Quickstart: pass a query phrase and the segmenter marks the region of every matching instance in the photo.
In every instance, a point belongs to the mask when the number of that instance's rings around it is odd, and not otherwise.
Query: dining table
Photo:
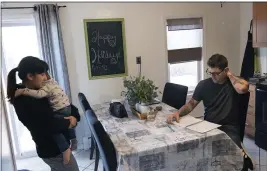
[[[117,171],[238,171],[242,170],[243,164],[243,156],[241,151],[237,145],[233,142],[227,134],[220,130],[216,129],[203,133],[196,132],[184,127],[181,127],[176,124],[169,124],[166,122],[168,114],[172,114],[175,109],[166,104],[162,103],[151,105],[152,109],[154,107],[161,106],[162,108],[157,114],[154,120],[140,120],[132,111],[130,106],[126,101],[124,104],[128,117],[122,118],[118,118],[111,115],[109,111],[110,102],[107,102],[91,106],[97,117],[110,137],[116,150],[117,160],[118,166]]]

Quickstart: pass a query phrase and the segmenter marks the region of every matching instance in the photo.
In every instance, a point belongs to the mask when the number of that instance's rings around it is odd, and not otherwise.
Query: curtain
[[[203,25],[202,18],[183,18],[181,19],[168,19],[167,21],[168,31],[187,30],[196,29],[202,29],[203,27]]]
[[[202,47],[194,47],[190,48],[186,48],[180,49],[180,48],[169,50],[168,51],[168,63],[172,64],[175,63],[183,62],[196,61],[201,61],[202,59]],[[194,31],[192,30],[199,29],[203,29],[203,23],[202,18],[181,18],[179,19],[168,19],[167,21],[167,25],[168,31],[173,32],[177,31],[176,32],[184,30],[184,31],[189,30]],[[182,42],[185,40],[180,39],[175,40],[178,42]]]
[[[34,6],[35,10],[35,16],[37,28],[37,31],[39,39],[41,49],[41,53],[44,60],[48,63],[50,70],[49,69],[50,74],[59,84],[65,91],[71,101],[71,96],[69,80],[68,72],[63,44],[63,40],[61,31],[59,15],[59,9],[57,5],[51,4],[39,4]]]
[[[197,61],[201,61],[202,57],[202,48],[200,47],[196,47],[198,48],[190,48],[182,49],[172,50],[168,50],[168,63],[172,64],[182,62]]]

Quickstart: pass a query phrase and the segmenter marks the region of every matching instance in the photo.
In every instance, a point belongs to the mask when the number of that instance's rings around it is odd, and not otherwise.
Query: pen
[[[171,128],[171,126],[169,124],[167,125],[172,132],[175,132],[175,130]]]

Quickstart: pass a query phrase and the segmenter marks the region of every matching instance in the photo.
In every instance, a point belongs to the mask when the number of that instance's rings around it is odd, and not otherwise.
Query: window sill
[[[195,89],[188,91],[187,95],[190,96],[188,95],[193,95],[194,92],[196,87],[193,88]]]
[[[192,96],[194,92],[195,91],[192,91],[188,92],[187,96]]]
[[[193,89],[193,91],[189,91],[187,94],[187,97],[186,102],[187,102],[192,98],[194,91]]]

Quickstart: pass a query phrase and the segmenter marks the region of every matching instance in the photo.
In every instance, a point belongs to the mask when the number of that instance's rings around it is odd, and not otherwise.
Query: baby
[[[47,72],[44,77],[43,86],[38,90],[34,90],[26,88],[24,89],[20,89],[16,90],[15,95],[16,96],[24,95],[29,96],[36,98],[42,98],[47,97],[55,114],[61,117],[66,117],[71,115],[71,108],[68,96],[66,95],[64,91],[58,84],[54,79],[50,78],[50,77]],[[70,161],[71,150],[75,150],[77,147],[77,142],[76,138],[75,131],[74,129],[68,129],[68,133],[71,140],[71,149],[70,151],[69,144],[63,134],[54,134],[53,137],[57,144],[60,150],[63,154],[63,160],[64,164],[66,164]]]

